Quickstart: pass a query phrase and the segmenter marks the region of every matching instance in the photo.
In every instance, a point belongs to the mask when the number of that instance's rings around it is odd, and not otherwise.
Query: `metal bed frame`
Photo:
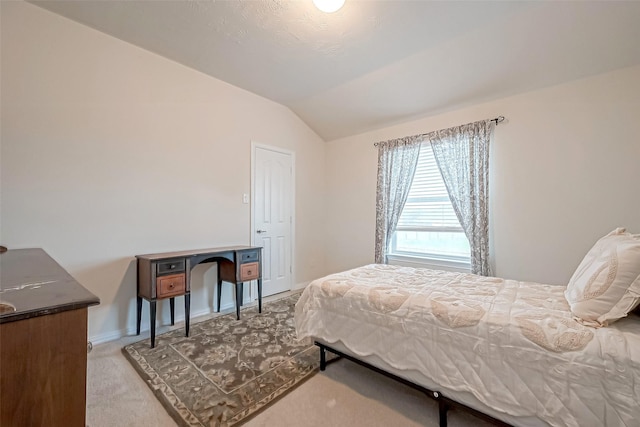
[[[438,391],[433,391],[372,365],[317,341],[313,343],[320,348],[320,370],[324,371],[327,365],[340,359],[344,358],[400,382],[425,394],[436,401],[438,405],[440,427],[447,427],[447,414],[450,409],[461,409],[496,426],[505,427],[512,427],[510,424],[506,423],[465,405],[448,398]],[[339,356],[327,362],[326,351]]]

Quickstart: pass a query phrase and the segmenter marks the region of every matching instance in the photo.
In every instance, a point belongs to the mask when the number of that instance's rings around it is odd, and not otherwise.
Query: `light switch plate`
[[[249,202],[249,194],[245,193],[243,195],[243,204],[248,204]]]

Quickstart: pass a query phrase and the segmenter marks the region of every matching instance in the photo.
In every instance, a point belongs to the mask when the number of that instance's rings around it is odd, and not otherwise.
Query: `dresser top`
[[[0,254],[0,304],[6,304],[10,306],[0,306],[0,323],[15,321],[99,304],[100,300],[80,284],[73,277],[42,249],[38,248],[30,249],[14,249]]]

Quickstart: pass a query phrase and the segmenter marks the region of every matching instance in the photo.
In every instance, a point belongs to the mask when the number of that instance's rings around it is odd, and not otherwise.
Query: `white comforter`
[[[296,306],[296,324],[299,338],[311,336],[329,344],[339,342],[357,356],[375,355],[394,368],[408,372],[416,370],[445,389],[471,393],[486,406],[514,417],[535,417],[554,426],[640,426],[640,320],[635,316],[621,320],[606,328],[596,329],[584,326],[573,320],[563,293],[563,287],[457,273],[374,264],[318,279],[306,288]]]

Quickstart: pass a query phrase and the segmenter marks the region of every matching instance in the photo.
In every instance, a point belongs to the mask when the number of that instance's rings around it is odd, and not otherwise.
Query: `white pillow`
[[[634,235],[625,232],[625,228],[618,228],[612,232],[598,240],[592,248],[586,255],[572,276],[565,292],[565,296],[577,321],[585,325],[597,327],[605,326],[625,316],[640,303],[640,235]]]

